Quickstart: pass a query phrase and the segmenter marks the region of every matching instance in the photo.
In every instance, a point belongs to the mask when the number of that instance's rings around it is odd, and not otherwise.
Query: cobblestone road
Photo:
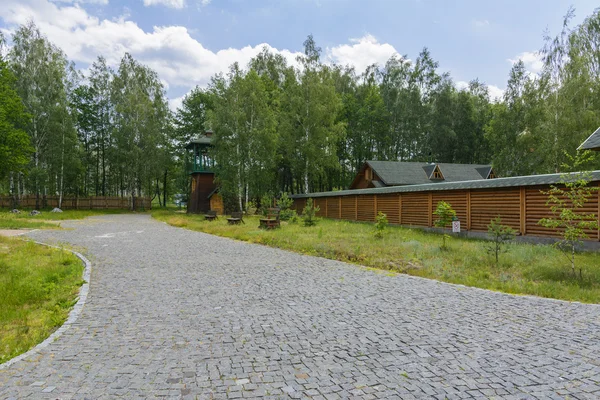
[[[403,398],[573,398],[600,398],[600,307],[506,295],[403,276],[390,276],[355,266],[239,242],[167,226],[144,215],[116,215],[68,223],[73,230],[33,232],[30,236],[40,241],[69,243],[84,250],[93,265],[90,293],[81,317],[56,341],[39,353],[0,371],[0,398],[149,398],[157,397],[190,398]]]

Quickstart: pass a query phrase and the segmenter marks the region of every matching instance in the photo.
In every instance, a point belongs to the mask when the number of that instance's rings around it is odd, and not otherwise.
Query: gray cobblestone
[[[393,276],[334,261],[301,255],[170,227],[143,215],[116,215],[63,223],[72,230],[32,232],[30,237],[46,243],[69,243],[84,251],[93,266],[88,298],[79,319],[54,342],[36,354],[0,370],[0,398],[175,398],[223,399],[230,398],[362,398],[440,399],[489,398],[521,399],[544,398],[598,398],[600,392],[599,341],[600,315],[599,306],[506,295],[399,275]]]

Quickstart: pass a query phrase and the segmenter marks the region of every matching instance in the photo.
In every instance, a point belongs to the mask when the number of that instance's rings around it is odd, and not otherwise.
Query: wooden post
[[[357,221],[358,219],[358,195],[355,195],[355,219],[353,220]]]
[[[374,221],[376,221],[377,213],[378,213],[377,204],[377,195],[374,195]]]
[[[432,192],[429,192],[428,195],[428,226],[431,227],[433,226],[433,217],[432,208],[433,204],[432,203],[433,201],[432,196]]]
[[[339,218],[341,221],[342,217],[342,196],[338,196],[338,212]]]
[[[327,219],[328,215],[328,197],[324,198],[326,199],[325,204],[325,216]]]
[[[598,210],[597,214],[598,220],[598,240],[600,243],[600,190],[597,191],[598,195]],[[600,189],[600,181],[598,184],[598,185]]]
[[[466,224],[467,223],[466,229],[469,231],[471,230],[471,223],[472,225],[471,218],[471,191],[472,190],[468,189],[466,194],[467,198],[467,206],[466,210],[467,218]]]
[[[520,189],[520,228],[521,234],[522,236],[526,235],[526,191],[525,187],[521,186]]]
[[[399,193],[398,198],[399,213],[398,222],[400,226],[402,223],[402,195],[400,194]]]

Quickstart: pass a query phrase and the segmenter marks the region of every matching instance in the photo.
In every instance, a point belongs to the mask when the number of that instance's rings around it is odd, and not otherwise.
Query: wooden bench
[[[280,217],[279,219],[280,209],[278,208],[269,208],[268,213],[266,218],[261,218],[259,228],[268,229],[272,229],[280,227]]]
[[[204,215],[205,219],[205,220],[209,221],[213,221],[213,220],[217,219],[217,212],[212,210],[211,210],[207,212],[208,213]]]
[[[241,212],[232,212],[230,218],[227,218],[228,224],[232,225],[242,223],[244,223],[243,218],[243,213]]]

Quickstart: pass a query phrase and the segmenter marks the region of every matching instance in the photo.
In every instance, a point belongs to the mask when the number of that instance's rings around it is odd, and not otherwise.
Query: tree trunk
[[[168,173],[168,169],[165,169],[163,179],[163,207],[167,208],[167,183]]]
[[[65,139],[64,126],[63,128],[62,139],[61,160],[60,184],[59,194],[58,207],[60,209],[62,209],[62,204],[64,188],[64,157]]]

